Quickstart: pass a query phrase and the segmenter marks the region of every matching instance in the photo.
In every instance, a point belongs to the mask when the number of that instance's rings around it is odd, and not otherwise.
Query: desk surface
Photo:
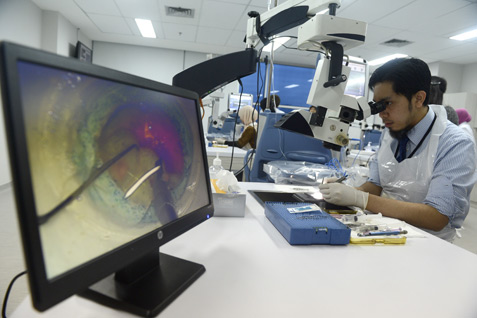
[[[162,317],[328,317],[477,317],[477,255],[426,233],[426,237],[409,239],[405,245],[389,246],[380,245],[372,246],[353,245],[341,246],[291,246],[265,217],[263,208],[247,193],[245,218],[225,218],[215,217],[163,246],[160,251],[206,265],[206,272],[158,316]],[[25,300],[10,317],[135,317],[74,296],[41,315],[32,310],[29,299]],[[244,189],[266,190],[276,188],[274,184],[240,183]]]
[[[207,146],[206,148],[207,156],[214,156],[214,158],[218,152],[220,158],[221,157],[231,157],[232,155],[232,148],[233,150],[233,154],[234,158],[239,158],[243,159],[245,156],[247,152],[246,150],[236,147],[229,147],[225,148],[219,147],[211,147]]]

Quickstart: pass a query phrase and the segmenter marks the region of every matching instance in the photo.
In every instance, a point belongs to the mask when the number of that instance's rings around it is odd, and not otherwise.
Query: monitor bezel
[[[47,278],[45,263],[43,257],[32,184],[32,177],[29,169],[28,154],[20,92],[18,84],[19,77],[15,69],[19,60],[92,76],[125,84],[167,93],[195,100],[195,107],[199,129],[203,130],[197,93],[111,69],[87,63],[74,59],[7,42],[0,42],[0,71],[2,90],[4,118],[8,146],[13,187],[23,247],[24,256],[28,273],[32,301],[35,308],[42,311],[47,309],[73,295],[86,289],[91,285],[144,256],[185,232],[213,216],[213,205],[204,139],[200,138],[209,204],[134,240],[51,279]],[[162,231],[162,239],[158,239],[158,231]]]

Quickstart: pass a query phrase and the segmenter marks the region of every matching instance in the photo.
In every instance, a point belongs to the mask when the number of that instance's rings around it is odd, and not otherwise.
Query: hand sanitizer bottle
[[[371,142],[368,142],[367,146],[363,149],[366,151],[372,151],[372,147]]]
[[[220,160],[219,155],[218,152],[216,158],[214,158],[212,167],[210,165],[209,172],[211,182],[213,182],[217,179],[217,175],[223,168],[221,165],[221,158]]]

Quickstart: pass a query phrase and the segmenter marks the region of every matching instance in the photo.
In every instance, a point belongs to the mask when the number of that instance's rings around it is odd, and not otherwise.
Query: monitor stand
[[[155,252],[150,254],[129,266],[127,268],[105,278],[78,295],[109,307],[128,312],[145,317],[155,317],[205,272],[205,266],[162,253]]]

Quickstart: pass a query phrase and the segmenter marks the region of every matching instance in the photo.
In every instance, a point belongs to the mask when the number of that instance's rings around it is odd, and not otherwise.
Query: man
[[[428,106],[428,101],[431,77],[427,64],[418,58],[393,59],[376,70],[370,78],[369,86],[374,92],[374,102],[386,102],[386,108],[379,115],[386,127],[381,139],[379,150],[370,164],[370,175],[367,182],[357,188],[337,183],[328,183],[319,186],[325,200],[335,204],[359,207],[375,213],[381,213],[385,216],[400,219],[449,241],[454,239],[457,228],[461,227],[470,207],[470,193],[476,180],[476,156],[472,139],[459,128],[447,120],[445,109],[441,106]]]

